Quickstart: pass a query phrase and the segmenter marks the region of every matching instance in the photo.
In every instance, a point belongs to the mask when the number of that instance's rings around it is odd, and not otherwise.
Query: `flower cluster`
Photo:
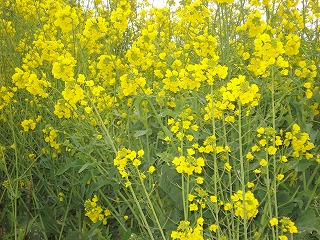
[[[227,122],[235,123],[235,116],[239,114],[238,105],[246,106],[250,109],[258,105],[258,102],[260,98],[259,87],[255,84],[249,84],[249,82],[245,80],[245,76],[239,74],[238,78],[233,78],[228,82],[226,87],[224,86],[220,88],[219,93],[221,97],[221,100],[213,101],[213,97],[210,95],[205,96],[208,102],[205,108],[206,114],[204,115],[204,119],[207,120],[211,119],[213,116],[218,119],[220,119],[224,116],[224,112],[226,112],[226,116],[223,118]]]
[[[26,132],[30,130],[34,130],[36,126],[36,121],[35,123],[33,119],[25,119],[25,120],[21,122],[21,126],[23,127],[23,131],[25,131]]]
[[[172,162],[172,164],[176,167],[176,171],[181,174],[185,173],[189,175],[191,175],[195,173],[201,174],[202,171],[204,166],[205,166],[205,162],[203,158],[201,157],[196,158],[189,154],[190,155],[185,156],[175,157]]]
[[[45,142],[49,143],[51,147],[59,152],[60,152],[60,147],[61,147],[59,143],[57,142],[58,134],[57,129],[56,131],[53,127],[49,126],[49,127],[42,130],[45,136],[44,137]]]
[[[192,113],[192,112],[191,108],[187,108],[178,116],[180,117],[176,120],[173,118],[169,118],[167,124],[172,127],[170,127],[170,131],[175,134],[179,141],[183,141],[185,139],[189,141],[190,142],[194,140],[194,138],[193,134],[198,131],[198,125],[193,123],[195,121],[195,117]]]
[[[308,133],[304,132],[301,132],[300,126],[296,124],[293,124],[291,132],[286,132],[285,134],[285,138],[284,143],[286,147],[292,146],[293,150],[293,156],[299,158],[302,154],[305,155],[306,159],[310,159],[313,158],[313,154],[309,152],[311,150],[315,148],[315,145],[310,141],[310,137]]]
[[[290,218],[286,217],[282,217],[279,221],[277,218],[273,218],[269,220],[269,222],[272,227],[274,226],[278,226],[279,222],[280,222],[282,226],[281,227],[283,233],[285,233],[289,232],[291,234],[298,233],[298,230],[294,223]],[[282,239],[287,239],[286,235],[279,238]]]
[[[258,213],[259,202],[251,191],[247,191],[244,194],[242,190],[238,190],[231,198],[233,202],[233,206],[235,214],[235,216],[240,216],[243,220],[244,218],[248,219],[255,218]]]
[[[98,198],[95,194],[91,201],[90,199],[86,200],[84,205],[85,207],[85,216],[89,217],[92,222],[95,223],[99,221],[104,225],[108,224],[107,223],[107,217],[111,215],[111,213],[109,209],[105,208],[98,204],[99,199]]]
[[[196,226],[193,229],[190,225],[190,222],[188,221],[180,221],[177,231],[172,231],[171,236],[172,239],[185,240],[202,240],[204,239],[202,234],[203,228],[204,219],[203,218],[199,218],[198,217]]]
[[[130,176],[130,170],[128,169],[129,165],[134,165],[132,166],[137,167],[141,165],[141,158],[143,157],[144,153],[144,151],[143,150],[139,150],[138,152],[125,148],[123,148],[119,150],[115,159],[114,160],[114,164],[117,168],[123,179],[129,176]]]
[[[189,209],[190,212],[194,211],[195,212],[199,210],[199,208],[204,209],[206,208],[207,200],[208,196],[209,196],[207,191],[198,187],[196,187],[195,190],[196,194],[188,194],[188,201],[190,202]]]

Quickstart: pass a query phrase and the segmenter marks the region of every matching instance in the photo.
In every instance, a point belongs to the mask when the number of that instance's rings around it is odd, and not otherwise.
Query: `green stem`
[[[117,221],[126,232],[127,230],[127,229],[125,225],[122,223],[124,222],[119,219],[120,214],[119,213],[111,203],[107,197],[106,197],[101,189],[99,189],[99,193],[101,194],[103,198],[107,203],[108,207],[112,210],[111,213],[112,215]]]
[[[117,150],[115,146],[108,130],[105,126],[105,125],[102,119],[98,110],[95,105],[91,99],[92,98],[89,98],[97,116],[100,123],[100,126],[103,130],[106,135],[110,145],[111,145],[112,148],[115,154],[117,154],[118,151]]]
[[[147,230],[148,233],[150,237],[150,239],[154,240],[153,234],[152,234],[150,226],[148,224],[147,220],[143,211],[139,202],[133,189],[131,185],[128,186],[130,187],[128,187],[133,197],[135,203],[138,208],[138,209],[140,213],[140,217],[141,217],[144,224],[144,226]],[[126,176],[126,180],[129,182],[128,176],[127,178]]]
[[[277,156],[273,155],[273,172],[274,176],[273,185],[273,189],[272,193],[274,198],[273,203],[275,215],[274,217],[278,219],[278,214],[277,195],[277,185],[276,178],[277,170],[276,166],[278,165],[277,162],[276,157]],[[272,122],[273,128],[276,132],[276,111],[275,107],[274,90],[274,82],[275,78],[274,74],[274,70],[272,67],[272,82],[271,86],[272,110]],[[276,232],[274,237],[278,240],[279,236],[278,228],[275,228]],[[273,137],[273,147],[275,147],[275,134]]]
[[[66,210],[64,216],[62,223],[62,224],[59,236],[59,240],[62,238],[63,230],[66,224],[66,220],[69,212],[69,207],[71,204],[71,202],[73,198],[72,194],[73,196],[72,190],[73,192],[73,188],[71,188],[70,196]]]
[[[243,201],[243,205],[244,217],[243,221],[244,229],[244,239],[246,240],[248,236],[247,231],[247,216],[246,211],[245,192],[245,176],[244,161],[243,152],[242,133],[242,116],[241,114],[242,110],[242,106],[240,100],[238,103],[239,110],[238,119],[238,133],[239,147],[239,151],[241,178],[241,185]]]
[[[187,221],[188,219],[188,206],[187,204],[189,203],[186,203],[186,199],[185,194],[186,194],[185,190],[184,175],[182,172],[181,177],[181,181],[182,197],[183,204],[184,214],[184,220]]]
[[[216,151],[216,127],[214,113],[214,107],[213,89],[213,85],[211,85],[211,95],[212,103],[211,108],[212,122],[211,120],[212,126],[212,134],[214,137],[214,144],[213,142],[214,148],[213,156],[214,166],[214,190],[215,196],[219,197],[218,196],[218,186],[219,176],[217,160]],[[218,227],[217,236],[218,240],[220,237],[220,233],[219,228],[220,230],[219,221],[219,211],[218,200],[215,204],[214,202],[215,209],[215,213],[216,223]]]
[[[145,187],[143,178],[142,178],[139,170],[137,166],[136,169],[136,170],[139,176],[139,177],[141,184],[142,187],[147,198],[148,202],[149,205],[153,214],[155,220],[160,232],[163,239],[165,240],[166,238],[161,225],[158,218],[153,206],[152,202],[151,201],[148,193]]]

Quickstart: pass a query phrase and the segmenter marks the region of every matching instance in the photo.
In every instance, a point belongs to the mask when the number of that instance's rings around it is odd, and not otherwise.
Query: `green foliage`
[[[0,8],[0,239],[112,239],[133,240],[158,239],[320,239],[320,186],[319,169],[320,165],[319,60],[320,55],[319,26],[319,1],[237,1],[227,0],[167,2],[167,7],[158,8],[150,6],[144,1],[117,0],[104,2],[98,0],[83,2],[75,1],[3,0]]]

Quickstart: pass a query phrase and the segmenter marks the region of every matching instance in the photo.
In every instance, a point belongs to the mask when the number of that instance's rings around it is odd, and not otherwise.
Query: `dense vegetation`
[[[1,0],[0,16],[0,238],[7,239],[226,239],[320,239],[320,190],[319,115],[320,0],[206,0],[168,1],[166,7],[156,8],[142,2],[119,0],[84,2],[60,0]]]

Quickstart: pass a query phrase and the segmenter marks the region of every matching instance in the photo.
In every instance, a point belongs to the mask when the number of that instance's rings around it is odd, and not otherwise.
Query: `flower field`
[[[107,1],[95,0],[2,0],[0,7],[0,239],[73,239],[159,240],[163,239],[208,240],[320,239],[320,43],[320,0],[168,0],[164,7],[154,7],[146,1],[112,0]]]

